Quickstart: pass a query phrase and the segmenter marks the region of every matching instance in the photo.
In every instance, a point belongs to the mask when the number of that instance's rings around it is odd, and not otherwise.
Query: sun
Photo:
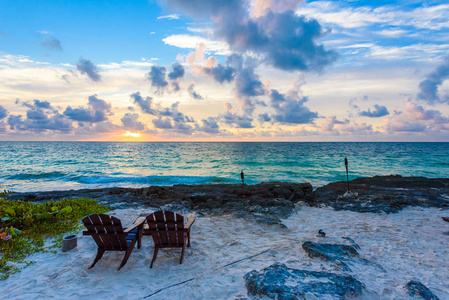
[[[136,138],[140,137],[141,134],[140,133],[127,131],[124,135],[127,137],[132,138]]]

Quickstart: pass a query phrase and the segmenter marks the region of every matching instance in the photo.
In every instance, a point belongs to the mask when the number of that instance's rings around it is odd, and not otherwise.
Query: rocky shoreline
[[[334,182],[314,190],[310,183],[268,182],[254,185],[224,184],[153,186],[142,188],[111,188],[25,193],[13,193],[7,198],[38,202],[74,197],[86,197],[93,198],[113,208],[162,208],[180,211],[192,211],[210,216],[228,214],[251,221],[263,224],[285,227],[282,220],[287,218],[303,206],[320,207],[331,207],[335,210],[346,210],[361,213],[389,214],[398,212],[407,206],[436,207],[446,211],[449,207],[449,178],[435,178],[388,176],[376,176],[369,178],[358,178],[349,182],[349,193],[347,182]],[[364,234],[360,234],[357,242],[353,240],[354,236],[332,236],[332,231],[315,237],[318,227],[308,229],[314,231],[314,237],[308,236],[298,242],[308,258],[301,266],[294,268],[278,261],[273,264],[257,268],[245,274],[243,278],[249,296],[277,299],[329,298],[336,299],[344,299],[351,297],[370,296],[372,292],[366,278],[360,275],[360,270],[371,270],[370,274],[384,278],[390,276],[391,270],[382,259],[377,259],[377,255],[370,255],[377,247],[368,252],[371,243],[359,244]],[[442,292],[431,285],[427,286],[407,275],[400,278],[400,285],[395,287],[403,290],[403,295],[407,294],[411,297],[419,296],[423,299],[439,299],[433,292]],[[373,232],[373,236],[384,230],[391,230],[383,226],[377,226]],[[317,219],[331,210],[327,209],[312,218]],[[243,259],[259,256],[269,250],[265,250]],[[321,268],[310,268],[310,264],[319,264]],[[382,244],[377,240],[378,249],[383,249]],[[284,231],[273,226],[275,232]],[[426,285],[432,282],[422,280]],[[307,207],[303,211],[312,210]]]
[[[234,214],[239,217],[245,217],[249,215],[259,222],[270,224],[281,224],[281,220],[289,217],[299,206],[306,205],[321,207],[329,206],[337,210],[349,210],[364,213],[395,213],[408,206],[435,207],[445,209],[449,208],[449,178],[403,177],[397,176],[378,176],[367,178],[358,178],[349,182],[350,193],[347,192],[347,182],[334,182],[313,190],[311,183],[267,182],[253,185],[227,184],[184,185],[164,186],[151,186],[143,188],[107,188],[41,192],[15,193],[10,195],[8,199],[22,199],[26,201],[46,201],[74,197],[90,197],[113,208],[138,207],[164,208],[176,210],[190,210],[205,214],[219,215],[224,214]]]

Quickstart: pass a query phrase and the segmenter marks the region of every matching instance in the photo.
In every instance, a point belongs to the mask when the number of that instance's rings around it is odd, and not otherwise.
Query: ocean
[[[326,142],[229,142],[213,143],[191,142],[158,142],[138,143],[116,142],[0,142],[0,190],[9,190],[18,192],[60,190],[107,187],[141,187],[151,185],[195,184],[216,183],[241,183],[240,173],[243,169],[246,184],[253,184],[265,181],[277,181],[310,182],[315,188],[330,182],[346,180],[344,158],[348,157],[349,167],[349,179],[379,175],[423,176],[431,178],[449,177],[449,143],[376,143],[356,142],[352,143]]]

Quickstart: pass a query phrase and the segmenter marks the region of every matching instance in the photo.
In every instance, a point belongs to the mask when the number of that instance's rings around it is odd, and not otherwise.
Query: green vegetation
[[[50,251],[57,252],[53,249],[62,247],[62,240],[64,236],[78,233],[81,229],[82,225],[80,222],[81,218],[92,213],[104,213],[108,211],[107,207],[98,204],[95,200],[87,198],[69,199],[64,199],[60,201],[51,201],[43,203],[34,203],[22,201],[9,201],[5,199],[8,192],[0,192],[0,280],[5,280],[13,273],[22,269],[15,264],[25,267],[34,262],[24,260],[29,255],[36,252],[45,252]],[[52,243],[49,247],[44,247],[45,239],[50,239]]]

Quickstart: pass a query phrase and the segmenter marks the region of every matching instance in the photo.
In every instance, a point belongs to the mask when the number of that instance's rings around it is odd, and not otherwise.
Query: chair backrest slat
[[[180,231],[180,230],[184,229],[184,217],[181,215],[173,212],[167,211],[157,211],[147,217],[147,221],[149,229],[154,240],[155,244],[167,246],[182,246],[184,243],[184,232]]]
[[[123,228],[121,222],[118,218],[104,214],[91,214],[82,220],[89,233],[93,238],[99,248],[112,250],[121,249],[125,249],[129,247],[126,240],[126,234],[123,233]]]

